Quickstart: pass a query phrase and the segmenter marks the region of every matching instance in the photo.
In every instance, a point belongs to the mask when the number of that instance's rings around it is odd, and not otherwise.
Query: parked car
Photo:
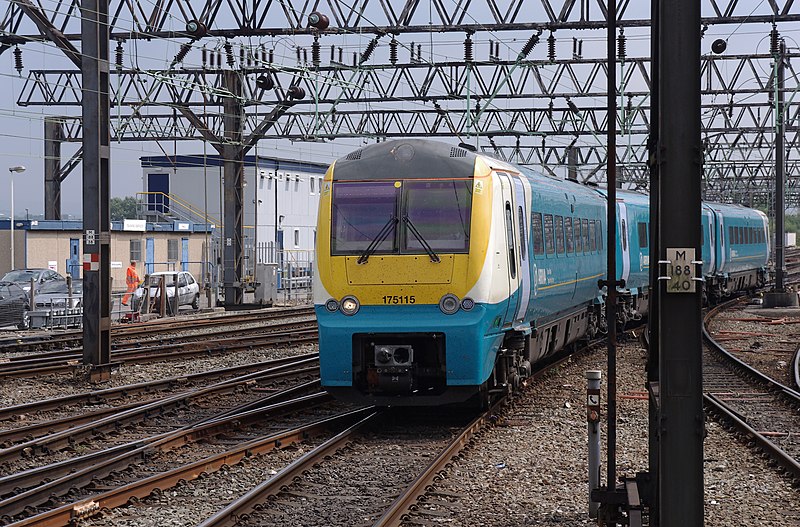
[[[35,303],[37,309],[53,307],[56,308],[64,308],[70,296],[67,281],[50,281],[41,285],[35,295]],[[80,307],[82,304],[82,280],[72,280],[72,294],[69,307]]]
[[[12,282],[16,284],[26,292],[30,291],[31,279],[34,279],[35,286],[37,291],[46,284],[58,282],[66,284],[66,279],[58,273],[49,269],[30,268],[32,269],[19,269],[10,271],[1,278],[0,282]]]
[[[194,309],[199,309],[200,288],[199,285],[191,273],[186,271],[172,272],[168,271],[166,272],[156,272],[149,275],[147,284],[142,284],[134,293],[134,309],[137,310],[143,300],[146,291],[149,287],[149,297],[158,307],[160,300],[160,284],[163,279],[165,283],[168,308],[170,310],[175,293],[175,284],[174,279],[176,274],[178,281],[178,306],[189,305]]]
[[[20,286],[12,282],[4,282],[0,281],[0,327],[15,325],[20,329],[27,329],[28,325],[28,318],[27,316],[29,296]]]

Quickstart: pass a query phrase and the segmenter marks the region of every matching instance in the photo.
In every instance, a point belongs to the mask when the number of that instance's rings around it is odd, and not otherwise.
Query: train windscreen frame
[[[424,244],[408,227],[413,226],[424,241],[437,253],[465,253],[469,252],[473,181],[469,179],[437,179],[431,180],[377,181],[336,181],[333,185],[331,216],[331,255],[350,255],[363,253],[374,242],[383,237],[374,250],[373,254],[426,254]]]

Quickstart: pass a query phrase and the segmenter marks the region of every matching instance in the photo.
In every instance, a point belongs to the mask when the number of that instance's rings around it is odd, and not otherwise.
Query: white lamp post
[[[9,167],[10,177],[10,194],[11,204],[10,225],[11,247],[10,255],[11,257],[11,270],[15,269],[14,236],[14,224],[15,220],[14,215],[14,192],[13,177],[14,173],[21,173],[25,171],[27,167],[19,165],[17,166]]]

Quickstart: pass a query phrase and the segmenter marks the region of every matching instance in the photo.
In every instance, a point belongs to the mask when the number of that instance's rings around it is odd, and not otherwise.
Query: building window
[[[142,261],[142,244],[140,239],[131,239],[130,242],[130,261]]]
[[[167,257],[168,261],[173,262],[178,261],[179,257],[179,244],[177,239],[168,239],[167,242],[168,246]]]
[[[295,229],[294,232],[294,243],[295,247],[299,247],[300,243],[300,233],[299,229]]]

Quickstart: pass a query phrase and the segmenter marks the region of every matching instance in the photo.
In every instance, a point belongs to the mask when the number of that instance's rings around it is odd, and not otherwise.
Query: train
[[[604,189],[554,177],[468,149],[424,138],[381,142],[361,148],[332,163],[324,178],[319,205],[313,290],[314,306],[318,322],[321,384],[333,397],[352,402],[382,406],[434,406],[452,404],[487,404],[495,395],[515,389],[531,373],[533,365],[584,339],[606,332],[604,293],[598,282],[606,275],[607,194]],[[768,275],[769,225],[764,212],[736,205],[703,203],[701,255],[706,294],[715,299],[764,285]],[[617,221],[617,276],[626,285],[618,290],[618,325],[646,317],[650,287],[649,198],[645,194],[620,190],[616,193]]]

